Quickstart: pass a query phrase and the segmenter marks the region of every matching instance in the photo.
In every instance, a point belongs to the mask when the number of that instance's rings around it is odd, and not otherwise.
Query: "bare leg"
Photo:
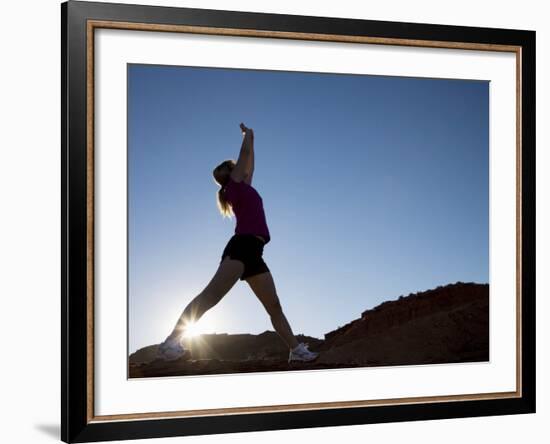
[[[274,282],[270,272],[265,272],[251,277],[246,280],[268,313],[270,317],[272,324],[276,331],[290,348],[294,348],[299,345],[283,312],[276,290]]]
[[[227,256],[220,264],[218,269],[213,277],[206,287],[187,305],[177,322],[172,332],[168,337],[175,338],[180,338],[187,324],[197,322],[203,314],[218,303],[229,291],[238,280],[244,271],[244,264],[240,261],[231,259]]]

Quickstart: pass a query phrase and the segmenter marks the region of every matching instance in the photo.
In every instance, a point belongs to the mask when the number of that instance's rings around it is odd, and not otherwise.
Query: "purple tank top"
[[[231,205],[236,218],[236,223],[235,234],[249,234],[262,236],[266,240],[266,244],[270,239],[270,235],[266,220],[262,199],[258,192],[250,185],[243,181],[237,182],[230,178],[225,187],[225,194],[226,198]]]

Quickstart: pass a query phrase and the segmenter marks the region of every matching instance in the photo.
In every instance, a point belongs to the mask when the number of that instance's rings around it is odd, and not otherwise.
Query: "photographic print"
[[[408,77],[143,64],[127,64],[128,265],[128,378],[271,372],[480,362],[489,361],[489,82],[480,80]]]
[[[535,35],[534,31],[277,14],[68,1],[61,8],[62,153],[61,432],[66,443],[531,413],[535,412]]]

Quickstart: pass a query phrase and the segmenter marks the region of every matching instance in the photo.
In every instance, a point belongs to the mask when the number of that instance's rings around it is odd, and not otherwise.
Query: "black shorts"
[[[264,242],[259,238],[254,235],[246,234],[234,234],[231,238],[223,251],[220,262],[224,260],[227,255],[232,259],[239,260],[244,264],[244,271],[240,279],[240,280],[244,280],[249,277],[262,273],[270,271],[262,257],[263,254]]]

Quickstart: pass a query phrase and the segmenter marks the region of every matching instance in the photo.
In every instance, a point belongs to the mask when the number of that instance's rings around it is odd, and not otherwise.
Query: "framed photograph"
[[[70,1],[62,4],[62,438],[66,443],[527,413],[535,413],[535,31],[530,31],[244,12]]]

